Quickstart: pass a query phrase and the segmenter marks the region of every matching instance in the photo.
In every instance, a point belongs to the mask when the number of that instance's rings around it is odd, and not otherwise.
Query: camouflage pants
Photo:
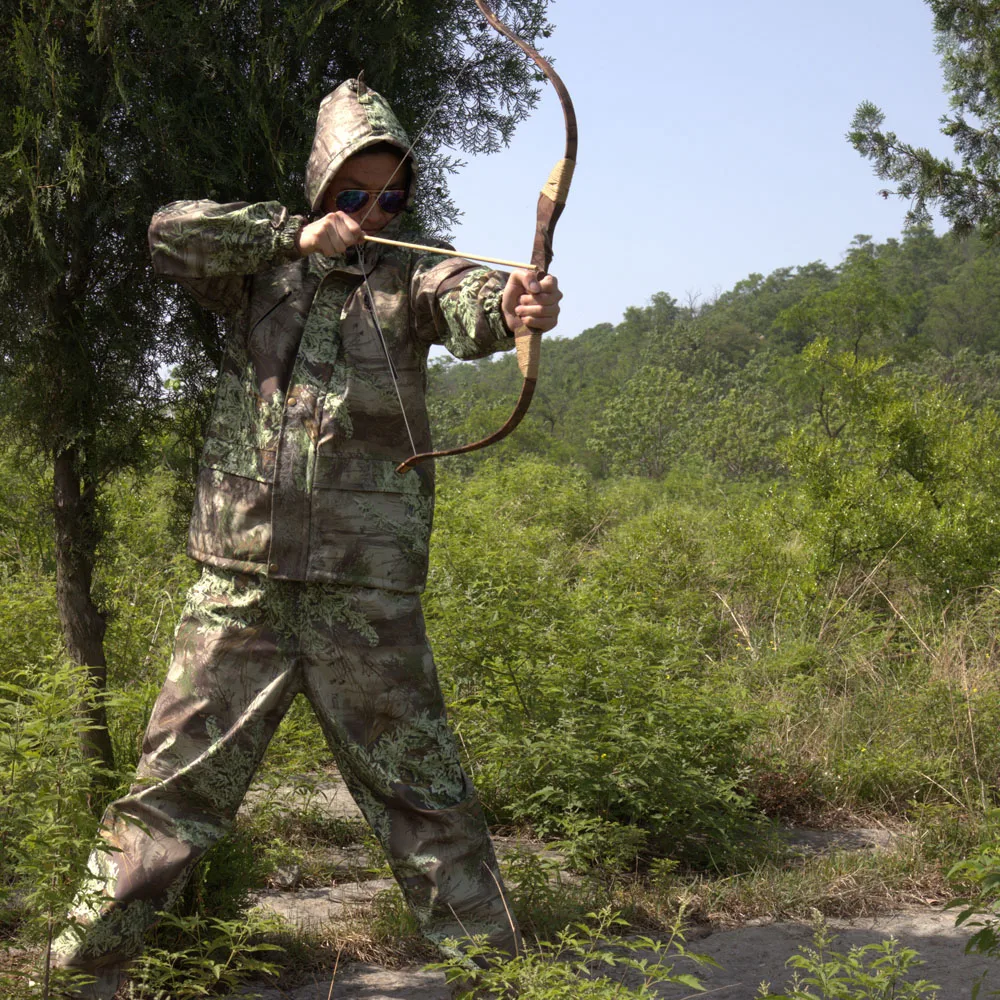
[[[108,982],[140,951],[145,933],[177,897],[194,862],[228,830],[271,738],[297,692],[308,696],[344,779],[387,854],[395,876],[425,935],[439,945],[445,939],[485,934],[495,947],[514,952],[518,934],[508,920],[491,842],[475,792],[460,763],[454,738],[449,728],[417,596],[372,589],[280,581],[206,568],[190,594],[177,630],[173,660],[149,722],[134,786],[105,814],[102,846],[90,855],[90,884],[82,888],[72,912],[76,923],[58,941],[59,964],[93,973]]]

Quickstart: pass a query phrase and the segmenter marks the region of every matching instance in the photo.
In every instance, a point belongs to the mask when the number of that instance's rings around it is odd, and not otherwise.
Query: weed
[[[397,887],[393,887],[378,893],[373,902],[370,932],[375,943],[411,941],[420,937],[416,919]]]
[[[199,860],[175,908],[175,913],[183,917],[209,916],[222,920],[234,920],[251,905],[251,894],[264,885],[268,870],[265,860],[257,850],[250,831],[244,824],[237,822],[233,829]]]
[[[513,911],[523,932],[528,936],[547,937],[597,907],[603,894],[601,885],[594,879],[574,877],[563,871],[560,855],[546,856],[534,851],[516,849],[506,854],[501,865],[504,882],[508,887]]]
[[[228,994],[251,979],[278,974],[278,966],[264,957],[284,950],[279,944],[261,939],[276,930],[275,923],[252,915],[231,920],[196,915],[186,916],[161,914],[161,926],[172,940],[169,948],[149,946],[131,969],[127,1000],[193,1000],[221,991]]]
[[[910,971],[923,964],[915,950],[903,947],[894,939],[852,948],[846,953],[831,949],[835,940],[819,914],[815,914],[813,947],[803,947],[786,963],[796,970],[791,981],[780,994],[771,993],[769,984],[763,984],[757,996],[766,1000],[913,1000],[936,993],[941,988],[925,980],[909,981]]]
[[[465,1000],[485,995],[500,1000],[575,1000],[585,998],[589,1000],[650,1000],[657,995],[655,988],[667,984],[682,985],[699,992],[703,989],[695,974],[675,971],[676,962],[686,960],[695,965],[716,964],[711,960],[686,951],[678,923],[666,941],[622,936],[628,923],[609,908],[605,908],[560,931],[552,942],[542,942],[485,969],[470,969],[470,959],[495,957],[484,944],[465,949],[465,957],[432,964],[427,968],[444,970],[448,983],[458,990],[457,996]]]
[[[67,979],[52,967],[52,944],[66,923],[68,909],[96,826],[88,797],[97,780],[108,777],[94,761],[83,758],[80,749],[80,731],[86,724],[67,710],[67,705],[81,705],[90,694],[86,670],[54,655],[16,673],[12,671],[0,685],[0,798],[5,806],[0,812],[0,897],[8,924],[13,924],[25,940],[41,945],[42,952],[37,991],[25,989],[24,995],[48,997],[55,982]]]

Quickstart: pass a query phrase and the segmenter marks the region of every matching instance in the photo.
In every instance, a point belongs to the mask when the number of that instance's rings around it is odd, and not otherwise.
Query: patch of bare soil
[[[841,951],[894,937],[904,946],[917,950],[924,962],[915,975],[941,986],[940,1000],[970,997],[973,984],[989,969],[989,961],[962,953],[969,931],[954,926],[954,912],[915,910],[873,918],[828,921],[828,925],[838,936],[834,948]],[[748,926],[711,933],[692,944],[690,950],[717,960],[721,968],[695,967],[693,963],[678,962],[677,971],[694,972],[718,1000],[753,1000],[761,983],[767,981],[776,992],[792,978],[786,962],[800,947],[810,945],[813,931],[807,923],[783,922]],[[442,975],[415,969],[384,969],[371,965],[354,964],[338,969],[336,977],[319,977],[311,984],[288,991],[257,989],[265,1000],[447,1000],[448,994]],[[689,988],[664,987],[659,995],[665,1000],[678,1000],[692,995]],[[1000,984],[1000,973],[986,980],[984,993]]]
[[[677,970],[696,973],[713,996],[725,1000],[753,1000],[762,982],[766,982],[777,992],[792,978],[786,963],[802,946],[810,946],[814,929],[807,922],[755,920],[739,927],[694,932],[689,949],[714,959],[721,968],[698,967],[680,960]],[[917,951],[924,963],[915,975],[941,986],[940,1000],[969,996],[974,983],[990,969],[988,960],[964,955],[964,945],[972,930],[955,927],[955,912],[929,907],[913,907],[883,916],[828,920],[828,926],[839,937],[833,948],[842,951],[892,938]],[[449,996],[442,975],[415,968],[391,969],[357,963],[341,966],[335,975],[317,976],[311,984],[283,991],[258,988],[264,1000],[443,1000]],[[314,929],[364,905],[379,891],[391,885],[391,880],[379,880],[292,893],[268,892],[258,897],[260,905],[299,926]],[[876,826],[844,830],[789,828],[781,835],[792,851],[805,857],[843,852],[892,851],[900,834]],[[503,841],[497,844],[501,854],[514,849],[544,850],[541,844]],[[664,986],[661,996],[666,1000],[677,1000],[690,994],[689,990]],[[1000,985],[1000,972],[996,984],[988,978],[984,990]]]

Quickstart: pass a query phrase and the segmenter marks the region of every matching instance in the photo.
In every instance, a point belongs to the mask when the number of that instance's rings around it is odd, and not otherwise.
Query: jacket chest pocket
[[[363,284],[346,301],[342,322],[342,341],[345,361],[348,366],[376,376],[381,375],[390,380],[389,368],[395,372],[423,370],[408,333],[409,321],[409,304],[402,291],[386,291],[374,288],[372,296]]]

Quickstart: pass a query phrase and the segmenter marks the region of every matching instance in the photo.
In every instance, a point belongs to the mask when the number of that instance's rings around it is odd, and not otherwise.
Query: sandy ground
[[[964,944],[971,932],[954,926],[954,911],[915,910],[881,917],[828,921],[828,926],[838,937],[832,948],[841,951],[894,937],[904,946],[918,951],[924,963],[910,978],[927,980],[941,987],[938,1000],[969,999],[973,985],[995,962],[964,955]],[[702,969],[701,979],[706,987],[718,991],[712,995],[723,1000],[749,1000],[757,995],[757,988],[762,981],[770,983],[776,993],[789,982],[791,972],[784,963],[801,947],[811,945],[813,929],[806,924],[789,922],[768,924],[715,932],[704,938],[690,943],[691,950],[715,959],[723,969]],[[671,1000],[688,995],[690,991],[673,990],[662,993]],[[1000,986],[999,968],[990,981]]]
[[[922,978],[941,987],[936,1000],[969,1000],[974,983],[993,966],[997,968],[985,982],[981,995],[985,999],[991,989],[1000,990],[1000,963],[964,955],[964,945],[972,931],[954,927],[954,911],[917,908],[880,917],[828,921],[829,928],[839,937],[832,947],[840,952],[893,937],[918,952],[924,963],[909,978]],[[689,962],[679,961],[675,971],[697,973],[713,1000],[754,1000],[763,981],[778,993],[790,982],[792,971],[785,965],[789,957],[812,942],[813,928],[807,923],[793,922],[757,924],[706,933],[696,932],[687,943],[690,951],[713,958],[722,968],[698,967]],[[448,997],[442,974],[413,969],[394,970],[357,964],[340,967],[331,988],[331,977],[318,977],[315,983],[286,991],[257,987],[254,991],[266,1000],[444,1000]],[[346,904],[364,905],[377,892],[392,884],[388,879],[291,893],[271,891],[258,894],[258,905],[302,926],[315,926],[336,918]],[[792,850],[809,855],[841,851],[858,852],[892,850],[895,835],[881,828],[834,831],[789,829],[784,835]],[[337,775],[327,776],[305,792],[293,787],[260,793],[261,801],[278,799],[284,808],[300,808],[306,804],[328,815],[352,820],[361,816]],[[669,986],[659,994],[666,1000],[696,996],[689,989]],[[250,794],[248,806],[258,805]],[[500,850],[512,846],[498,843]]]
[[[829,921],[830,928],[839,936],[834,948],[842,951],[895,936],[904,946],[917,950],[925,962],[912,978],[923,978],[941,987],[937,1000],[968,999],[977,979],[994,963],[964,955],[963,950],[969,931],[954,928],[954,913],[916,909],[883,917]],[[784,964],[801,946],[811,944],[812,928],[806,924],[789,922],[768,924],[716,931],[689,943],[690,950],[717,960],[722,969],[701,968],[700,976],[711,997],[721,1000],[753,1000],[761,982],[769,982],[775,992],[786,985],[791,974]],[[265,1000],[444,1000],[448,997],[441,974],[414,969],[388,970],[366,965],[350,965],[339,970],[331,992],[329,979],[288,991],[257,989]],[[666,987],[660,995],[666,1000],[694,996],[688,988]],[[1000,988],[1000,965],[984,985],[983,998],[991,988]],[[696,971],[692,963],[681,962],[676,971]]]

